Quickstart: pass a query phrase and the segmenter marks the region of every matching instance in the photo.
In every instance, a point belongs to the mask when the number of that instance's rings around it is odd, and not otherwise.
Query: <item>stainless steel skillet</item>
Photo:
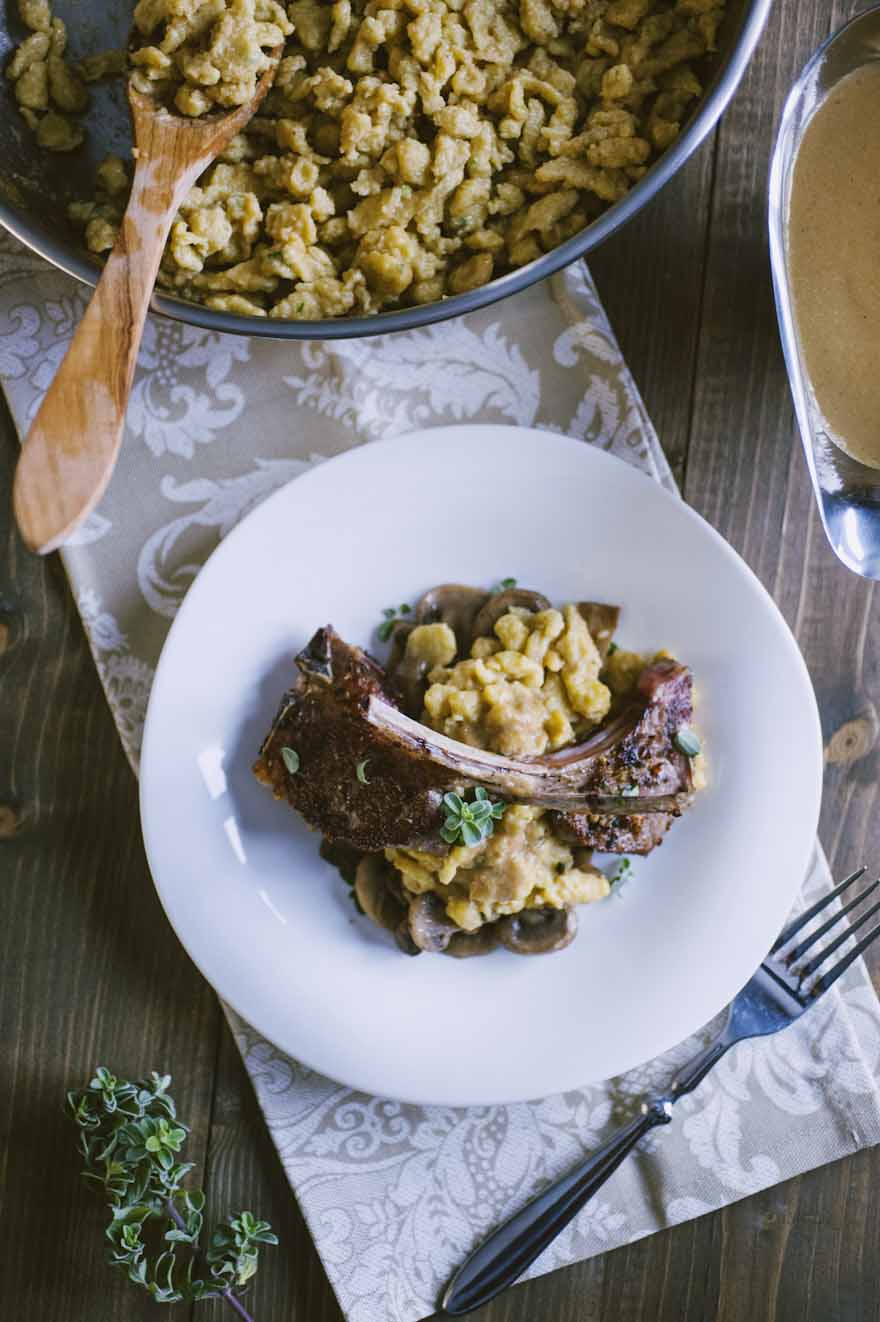
[[[680,168],[709,133],[735,93],[769,14],[772,0],[727,0],[727,12],[720,36],[720,51],[708,76],[706,92],[679,138],[629,194],[576,236],[530,265],[498,278],[482,288],[432,304],[370,316],[321,321],[267,320],[220,313],[164,294],[153,297],[154,310],[209,330],[280,339],[323,339],[352,338],[421,326],[457,316],[505,297],[549,275],[594,248],[645,206]],[[129,118],[121,81],[92,86],[96,104],[89,120],[94,127],[85,146],[70,154],[42,153],[15,108],[10,82],[0,77],[0,223],[55,265],[93,286],[99,269],[64,213],[68,200],[89,196],[96,164],[111,151],[125,154],[130,144]],[[73,55],[122,47],[128,40],[132,3],[111,5],[94,0],[55,0],[55,12],[68,24]],[[5,67],[17,42],[27,33],[17,18],[15,0],[0,4],[0,65]]]

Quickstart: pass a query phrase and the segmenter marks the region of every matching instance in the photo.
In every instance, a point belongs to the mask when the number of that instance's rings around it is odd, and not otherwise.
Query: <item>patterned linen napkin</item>
[[[224,534],[269,492],[324,458],[374,438],[464,419],[530,425],[564,432],[611,451],[672,489],[668,467],[588,275],[582,264],[493,308],[427,329],[366,341],[296,345],[219,336],[169,321],[149,320],[131,402],[122,457],[105,500],[62,555],[125,751],[136,769],[146,701],[162,641],[190,582]],[[614,1081],[528,1104],[463,1109],[412,1106],[360,1094],[303,1068],[224,1007],[274,1140],[343,1311],[350,1322],[412,1322],[433,1312],[442,1285],[465,1254],[485,1233],[602,1137],[648,1089],[664,1085],[697,1045],[694,1040]],[[812,1014],[784,1034],[736,1048],[694,1094],[681,1100],[671,1129],[649,1138],[530,1271],[539,1274],[635,1240],[880,1141],[880,1006],[861,961]],[[86,303],[87,292],[7,237],[0,235],[0,374],[18,429],[25,432]],[[802,896],[807,901],[831,886],[827,865],[818,846]]]

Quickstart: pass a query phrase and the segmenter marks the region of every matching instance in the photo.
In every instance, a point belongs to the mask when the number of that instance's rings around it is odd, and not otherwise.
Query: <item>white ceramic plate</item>
[[[316,467],[267,500],[224,540],[192,585],[164,647],[147,715],[141,777],[143,833],[159,895],[182,942],[209,981],[255,1028],[299,1061],[365,1091],[423,1103],[480,1104],[528,1099],[609,1077],[663,1051],[702,1025],[734,995],[772,944],[805,875],[817,825],[822,769],[820,730],[811,683],[794,640],[770,597],[732,549],[691,509],[626,464],[583,444],[544,431],[463,425],[368,445]],[[386,936],[355,912],[346,885],[318,856],[318,838],[251,777],[250,766],[292,672],[291,656],[328,620],[349,640],[372,647],[381,610],[444,580],[488,585],[509,575],[555,600],[599,599],[623,604],[620,641],[636,649],[668,648],[693,667],[712,782],[655,855],[640,861],[619,895],[580,910],[580,934],[565,952],[528,959],[501,950],[483,959],[404,958]]]

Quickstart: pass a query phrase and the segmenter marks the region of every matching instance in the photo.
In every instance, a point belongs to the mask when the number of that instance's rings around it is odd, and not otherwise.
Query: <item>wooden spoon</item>
[[[137,156],[132,189],[117,239],[84,316],[26,438],[15,475],[13,497],[15,514],[21,534],[28,547],[41,555],[56,549],[93,510],[107,487],[119,451],[127,404],[150,298],[169,230],[182,200],[202,172],[255,113],[273,81],[281,52],[278,48],[251,101],[224,115],[191,120],[168,111],[155,99],[128,87]]]

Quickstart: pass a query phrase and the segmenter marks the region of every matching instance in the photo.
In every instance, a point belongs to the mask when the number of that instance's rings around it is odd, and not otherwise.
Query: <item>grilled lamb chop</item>
[[[556,815],[557,834],[574,846],[586,847],[599,852],[608,853],[646,855],[662,843],[674,819],[672,815],[663,813],[635,813],[628,815],[603,815],[588,813],[569,813]]]
[[[371,853],[390,846],[445,850],[438,833],[443,824],[442,797],[450,789],[462,793],[481,785],[504,800],[568,812],[627,816],[652,812],[678,816],[691,798],[690,762],[673,746],[674,733],[690,718],[690,670],[674,661],[661,661],[647,667],[640,678],[638,694],[615,719],[580,745],[531,759],[511,759],[451,740],[403,714],[385,687],[383,670],[363,650],[346,644],[329,625],[317,632],[297,659],[300,673],[293,688],[286,694],[254,768],[256,776],[328,838]],[[287,746],[299,755],[299,771],[291,776],[281,754]],[[356,775],[357,764],[365,762],[366,785]]]

